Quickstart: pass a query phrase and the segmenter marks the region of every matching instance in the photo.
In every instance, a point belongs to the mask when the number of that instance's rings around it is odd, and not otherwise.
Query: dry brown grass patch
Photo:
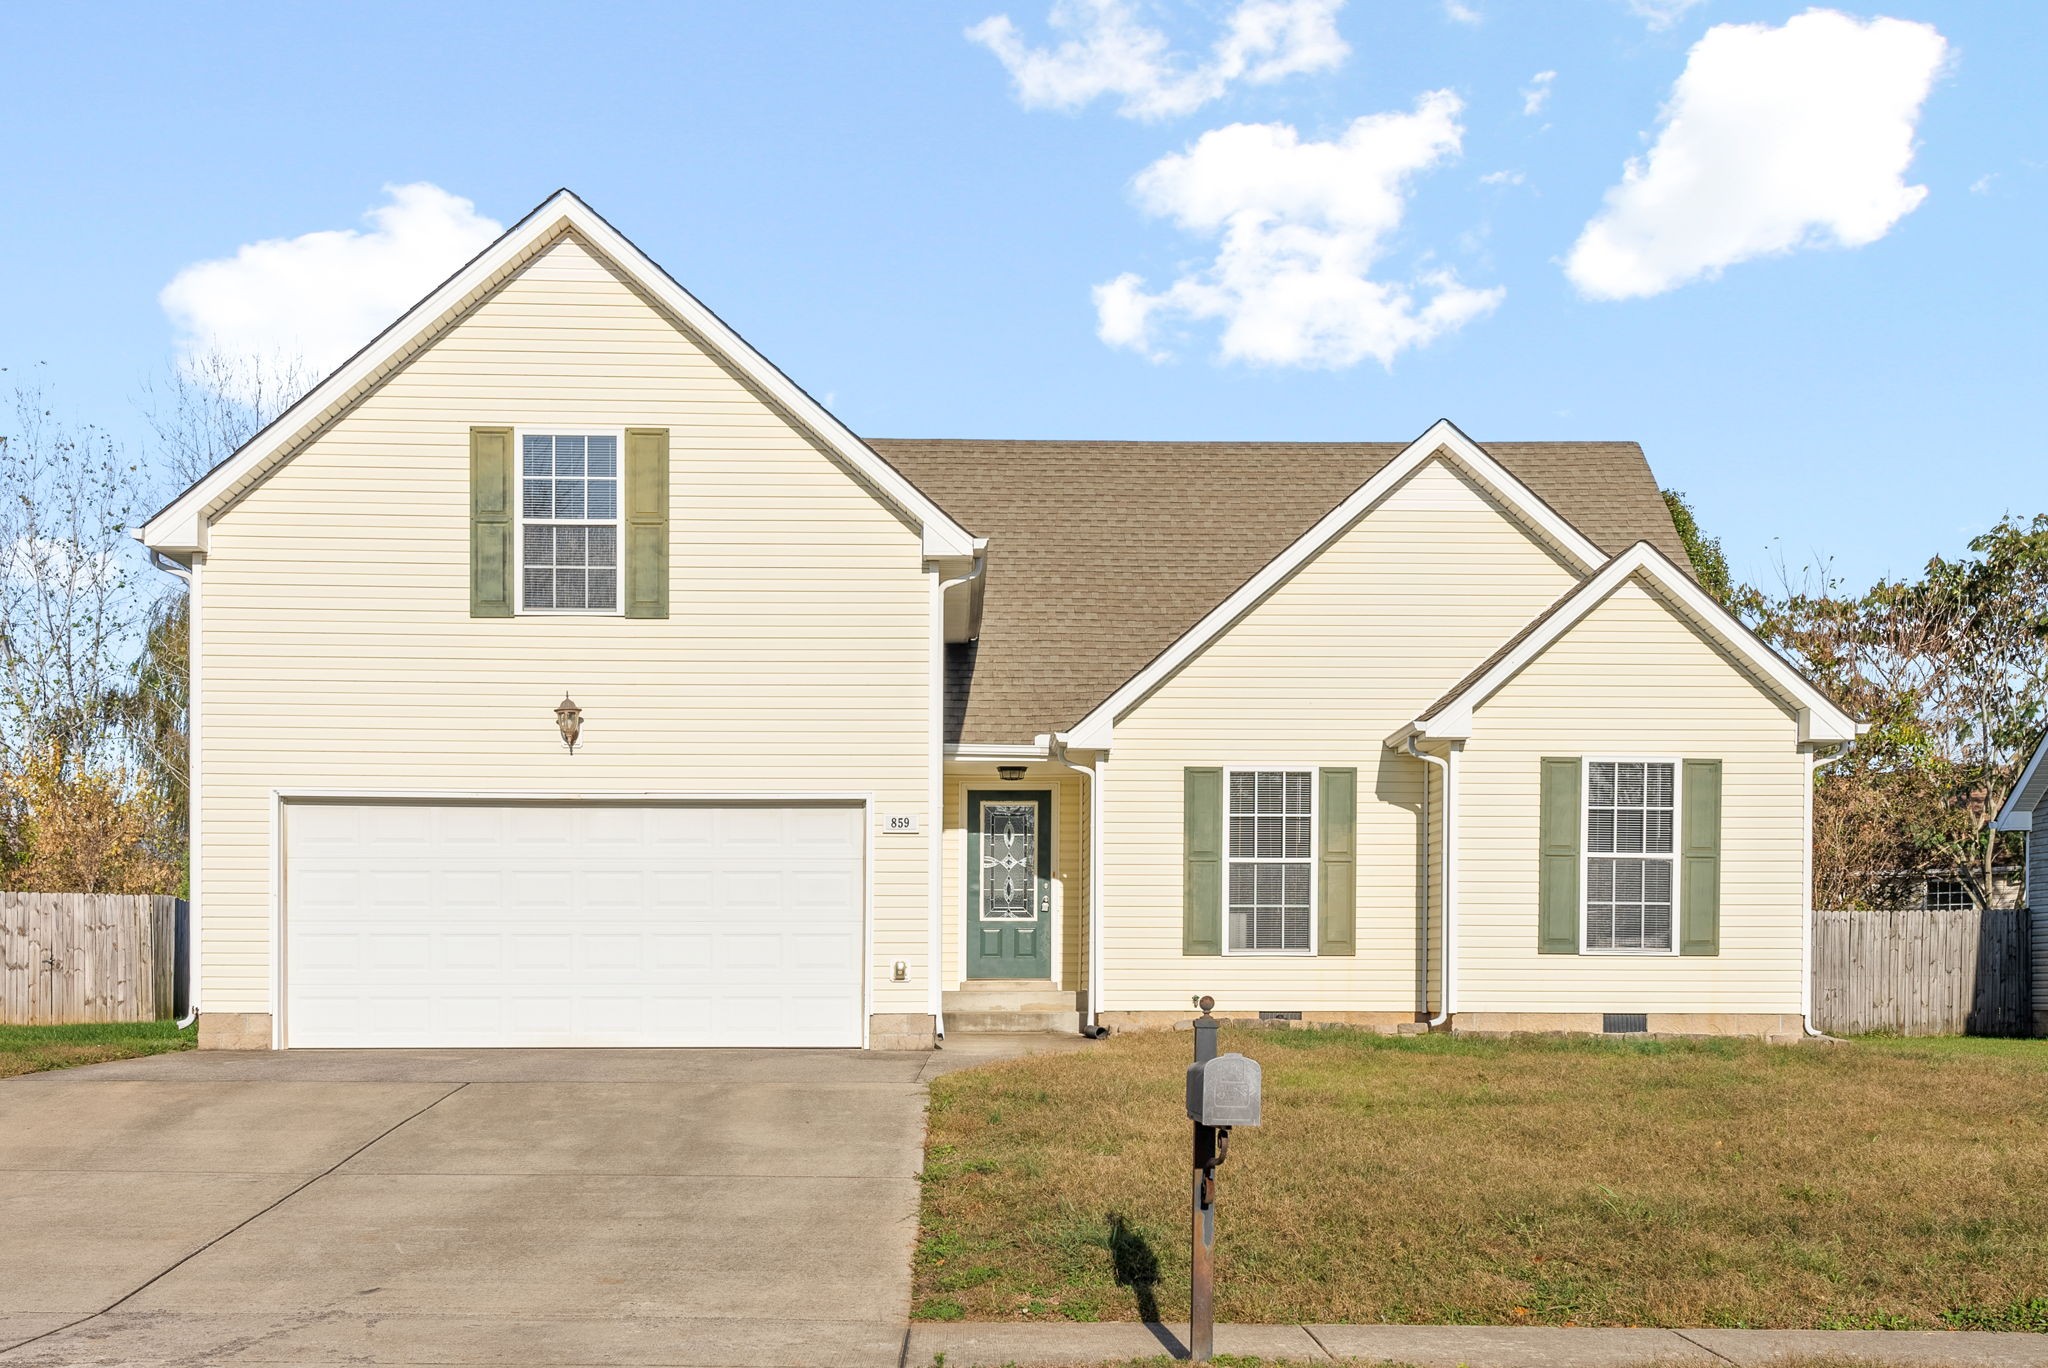
[[[1386,1038],[1349,1030],[1285,1031],[1227,1028],[1225,1047],[1257,1057],[1265,1068],[1267,1125],[1240,1133],[1220,1180],[1218,1320],[1847,1328],[2048,1328],[2048,1041],[1863,1042],[1839,1047],[1553,1039]],[[1121,1036],[1082,1053],[1044,1056],[947,1075],[934,1082],[916,1280],[918,1314],[925,1319],[1184,1319],[1188,1134],[1180,1099],[1186,1033]]]

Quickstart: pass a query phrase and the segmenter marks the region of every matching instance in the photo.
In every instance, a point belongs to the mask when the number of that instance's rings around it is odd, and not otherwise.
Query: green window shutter
[[[507,617],[513,615],[514,538],[515,533],[513,429],[476,427],[470,429],[471,556],[470,577],[471,617]]]
[[[1220,955],[1222,951],[1223,883],[1223,771],[1218,767],[1190,768],[1184,770],[1184,852],[1183,951],[1184,955]]]
[[[642,618],[668,617],[669,577],[669,431],[665,429],[628,429],[625,435],[624,616]]]
[[[1681,954],[1691,956],[1716,956],[1719,950],[1718,919],[1719,910],[1722,783],[1722,761],[1688,759],[1683,762],[1682,825],[1682,869],[1680,895]]]
[[[1353,768],[1327,768],[1320,770],[1320,808],[1318,854],[1319,916],[1317,954],[1327,956],[1355,956],[1356,885],[1357,771]]]
[[[1541,760],[1540,813],[1539,952],[1549,954],[1575,954],[1579,951],[1581,795],[1581,760],[1576,757],[1546,757]]]

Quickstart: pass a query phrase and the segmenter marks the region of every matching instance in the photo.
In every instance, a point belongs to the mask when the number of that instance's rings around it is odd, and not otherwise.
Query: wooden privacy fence
[[[2030,1028],[2027,913],[2022,909],[1961,908],[1878,911],[1824,911],[1815,913],[1812,966],[1814,1026],[1833,1035],[1885,1031],[1911,1035],[2025,1035]]]
[[[184,904],[171,896],[0,892],[0,1024],[43,1024],[150,1020],[173,1016],[179,1006],[179,939]]]

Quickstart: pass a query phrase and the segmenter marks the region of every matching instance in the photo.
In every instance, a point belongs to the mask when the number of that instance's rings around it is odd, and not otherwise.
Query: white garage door
[[[856,1046],[860,1043],[863,927],[863,824],[859,807],[543,804],[463,805],[294,803],[287,806],[284,923],[285,1044],[298,1047],[595,1046]]]

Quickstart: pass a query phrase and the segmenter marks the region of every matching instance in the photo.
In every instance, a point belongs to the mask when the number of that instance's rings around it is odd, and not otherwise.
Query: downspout
[[[1410,755],[1443,771],[1444,817],[1443,850],[1444,876],[1440,886],[1443,905],[1442,919],[1442,986],[1439,1012],[1425,1023],[1432,1029],[1442,1026],[1449,1020],[1452,1009],[1453,914],[1451,868],[1452,838],[1450,765],[1447,760],[1424,752],[1417,746],[1415,734],[1409,734],[1404,747]],[[1429,780],[1426,768],[1423,776],[1422,831],[1424,854],[1422,882],[1426,937],[1430,862],[1428,844]]]
[[[933,580],[933,645],[930,688],[930,707],[932,716],[929,800],[931,831],[928,847],[928,1007],[934,1023],[935,1040],[945,1038],[942,979],[944,970],[943,940],[944,764],[945,697],[944,678],[945,641],[944,610],[946,592],[980,578],[986,569],[986,540],[977,540],[972,568],[965,574],[950,580]]]
[[[186,979],[187,1013],[175,1021],[176,1029],[183,1031],[195,1021],[199,1011],[199,981],[195,971],[198,947],[199,865],[200,858],[198,834],[199,807],[196,777],[198,761],[198,697],[191,685],[196,676],[197,650],[197,610],[195,577],[192,571],[149,547],[148,556],[150,565],[183,581],[188,593],[188,715],[187,758],[188,848],[187,961],[179,967]]]
[[[1850,745],[1844,742],[1824,757],[1814,750],[1806,753],[1807,780],[1803,794],[1804,818],[1803,867],[1804,884],[1803,905],[1801,997],[1803,1033],[1810,1039],[1835,1040],[1812,1025],[1812,947],[1815,912],[1813,900],[1813,813],[1815,776],[1820,768],[1840,761],[1849,751]]]
[[[1089,1039],[1104,1039],[1110,1032],[1097,1021],[1100,986],[1101,904],[1102,872],[1101,849],[1102,823],[1100,782],[1101,756],[1099,752],[1092,767],[1084,767],[1070,760],[1065,736],[1055,732],[1050,739],[1049,754],[1061,764],[1088,780],[1089,839],[1088,848],[1088,906],[1087,1009],[1080,1034]]]

